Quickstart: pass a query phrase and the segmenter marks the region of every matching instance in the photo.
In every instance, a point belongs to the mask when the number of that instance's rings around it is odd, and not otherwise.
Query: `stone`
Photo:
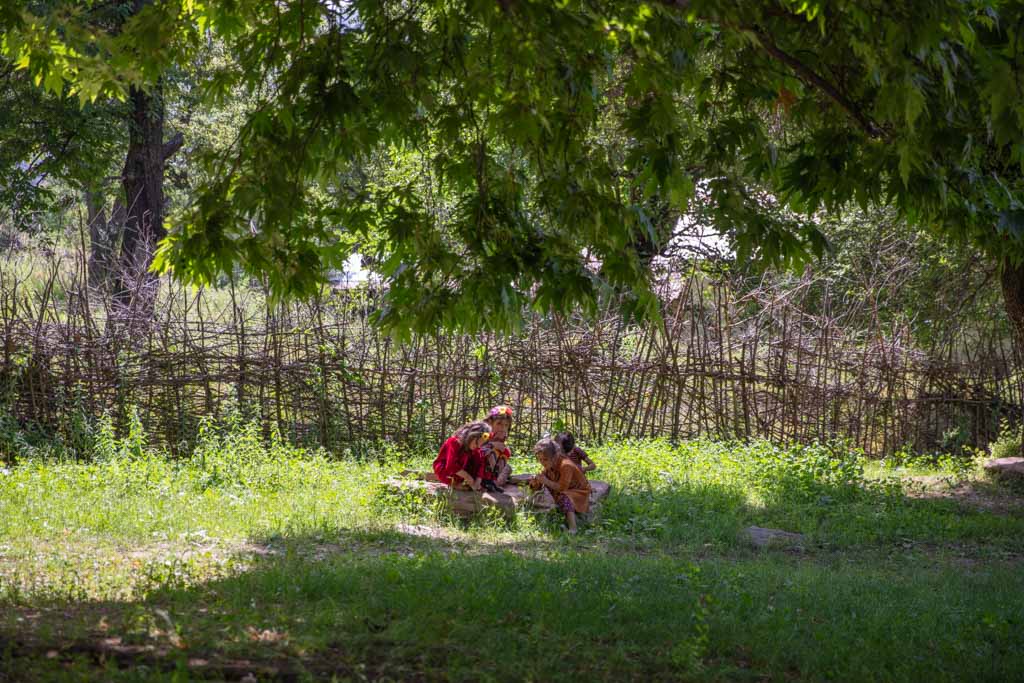
[[[804,538],[802,534],[776,529],[751,526],[744,529],[743,534],[746,539],[754,546],[760,548],[790,546],[799,544]]]
[[[578,521],[587,525],[595,525],[601,520],[602,512],[602,504],[599,500],[594,502],[592,493],[592,501],[588,512],[578,515]]]
[[[459,516],[470,516],[480,513],[484,507],[498,508],[507,518],[513,517],[517,509],[544,511],[554,508],[554,500],[544,491],[532,492],[527,485],[532,475],[526,474],[514,475],[505,486],[503,493],[483,493],[465,489],[452,490],[446,485],[439,482],[432,472],[405,471],[398,476],[387,479],[384,483],[386,487],[398,492],[413,492],[444,500],[451,511]],[[600,502],[610,493],[610,486],[604,482],[591,480],[591,507],[596,509],[587,517],[593,522],[600,518]]]
[[[1024,481],[1024,457],[1008,457],[1004,458],[991,459],[984,463],[984,469],[990,474],[998,478],[1010,480]]]

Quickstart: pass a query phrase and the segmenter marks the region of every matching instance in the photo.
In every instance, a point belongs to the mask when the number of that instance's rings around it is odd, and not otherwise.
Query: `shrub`
[[[811,503],[826,501],[850,502],[875,495],[886,495],[898,491],[887,482],[866,478],[864,471],[864,453],[843,441],[790,446],[783,448],[764,441],[757,441],[746,448],[748,472],[755,486],[770,500]]]
[[[11,464],[19,462],[26,462],[52,460],[60,459],[64,452],[63,445],[60,440],[41,427],[34,425],[24,427],[18,423],[14,416],[5,410],[0,412],[0,462]]]
[[[261,425],[256,421],[247,421],[237,412],[231,412],[220,422],[209,416],[201,418],[197,443],[188,464],[197,470],[196,484],[199,489],[239,486],[262,490],[272,490],[282,487],[283,475],[300,476],[304,468],[300,467],[284,468],[283,464],[308,458],[306,450],[285,444],[276,429],[271,430],[269,442],[264,439]]]
[[[993,458],[1020,457],[1022,450],[1022,440],[1024,440],[1024,425],[1018,425],[1014,426],[1004,419],[1000,426],[1000,432],[998,438],[989,444],[989,450]]]

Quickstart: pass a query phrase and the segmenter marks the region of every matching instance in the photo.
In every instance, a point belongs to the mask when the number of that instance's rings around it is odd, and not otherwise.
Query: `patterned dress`
[[[480,454],[483,462],[482,479],[494,480],[497,485],[502,486],[506,483],[511,473],[511,468],[508,462],[511,457],[511,451],[502,441],[489,441],[480,448]]]
[[[565,455],[568,458],[582,470],[584,459],[589,457],[582,449],[575,445],[572,450]]]

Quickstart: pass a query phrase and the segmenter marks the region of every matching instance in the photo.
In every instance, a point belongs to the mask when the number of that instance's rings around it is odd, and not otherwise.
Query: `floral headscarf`
[[[497,418],[507,418],[511,420],[513,416],[513,411],[511,407],[507,405],[499,405],[490,409],[487,417],[492,419]]]

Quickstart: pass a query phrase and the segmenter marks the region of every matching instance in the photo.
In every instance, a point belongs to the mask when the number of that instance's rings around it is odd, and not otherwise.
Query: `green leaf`
[[[905,99],[905,119],[908,126],[912,131],[917,120],[926,109],[926,102],[924,93],[911,82],[908,81],[904,89]]]
[[[997,225],[997,230],[1002,234],[1008,235],[1015,240],[1021,240],[1024,236],[1024,209],[1015,208],[1004,210],[999,213],[999,219]]]

